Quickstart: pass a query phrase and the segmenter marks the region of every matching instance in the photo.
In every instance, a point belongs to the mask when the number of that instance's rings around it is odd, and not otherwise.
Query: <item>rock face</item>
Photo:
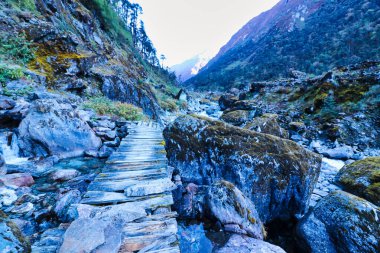
[[[212,187],[209,188],[206,197],[206,206],[210,211],[209,215],[215,218],[223,224],[225,231],[242,234],[246,234],[254,238],[263,240],[265,236],[265,230],[254,205],[251,200],[244,196],[241,191],[232,184],[226,181],[216,182]]]
[[[316,253],[323,252],[379,252],[380,246],[380,228],[379,224],[380,208],[363,199],[342,191],[337,191],[330,194],[320,201],[310,214],[304,217],[297,229],[298,236],[305,242],[306,249],[310,252]]]
[[[88,124],[79,118],[75,109],[69,103],[59,102],[53,99],[36,100],[33,107],[27,116],[21,122],[18,135],[20,149],[24,156],[41,156],[56,155],[62,158],[73,157],[82,155],[87,150],[98,149],[101,145],[101,140],[95,134]]]
[[[311,194],[319,175],[321,162],[320,157],[291,141],[268,135],[242,129],[217,121],[204,118],[188,116],[181,116],[164,130],[164,135],[166,142],[166,150],[170,165],[180,170],[183,182],[191,182],[201,185],[210,185],[218,180],[223,179],[232,183],[241,190],[243,194],[253,201],[262,221],[266,222],[278,217],[287,218],[305,213]]]
[[[252,130],[263,133],[269,134],[280,137],[281,138],[289,138],[289,134],[288,131],[282,128],[277,121],[278,115],[274,114],[263,114],[262,116],[254,118],[251,122],[247,123],[245,126],[246,129]]]
[[[346,191],[361,197],[379,206],[380,206],[380,157],[370,157],[353,163],[342,168],[336,177],[336,182]]]
[[[220,249],[216,250],[216,253],[232,253],[230,252],[239,253],[285,253],[285,251],[279,247],[263,241],[244,236],[238,235],[233,235],[224,246]]]

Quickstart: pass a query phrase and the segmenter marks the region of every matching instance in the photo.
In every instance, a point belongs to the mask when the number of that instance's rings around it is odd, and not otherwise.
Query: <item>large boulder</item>
[[[283,138],[289,138],[289,134],[287,130],[283,129],[279,124],[277,120],[279,115],[275,114],[263,114],[262,116],[254,118],[253,120],[245,125],[245,128],[251,130],[263,133],[274,135]]]
[[[380,157],[370,157],[353,163],[345,166],[340,170],[335,179],[336,183],[338,184],[346,191],[361,197],[379,206],[380,206]]]
[[[76,111],[70,103],[60,102],[54,99],[40,99],[35,101],[34,105],[26,117],[22,121],[20,125],[18,134],[20,150],[24,156],[43,156],[56,155],[61,158],[73,157],[82,155],[84,151],[98,149],[101,145],[101,140],[95,134],[88,124],[79,118]]]
[[[216,250],[215,253],[232,253],[230,252],[239,253],[285,253],[285,251],[281,248],[261,240],[256,239],[240,235],[232,235],[231,237],[225,245],[221,248]]]
[[[327,252],[353,252],[370,253],[379,252],[380,248],[380,228],[379,224],[380,208],[363,199],[342,191],[336,191],[323,198],[309,214],[302,219],[297,228],[297,233],[308,252],[318,253]]]
[[[265,235],[265,229],[257,213],[255,206],[250,199],[243,195],[241,191],[232,184],[226,181],[220,181],[211,186],[208,191],[206,197],[206,202],[207,208],[210,212],[208,214],[223,224],[225,231],[247,235],[257,239],[264,239]]]
[[[170,165],[178,169],[184,182],[191,182],[201,185],[209,185],[221,179],[229,181],[241,190],[243,194],[253,201],[262,221],[266,222],[276,218],[289,218],[295,215],[302,215],[306,211],[311,194],[319,176],[321,163],[321,157],[307,150],[293,142],[273,136],[243,129],[206,118],[190,116],[180,116],[164,130],[167,155]]]

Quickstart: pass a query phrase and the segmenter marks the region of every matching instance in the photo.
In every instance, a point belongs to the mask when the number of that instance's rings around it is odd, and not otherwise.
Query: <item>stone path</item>
[[[70,226],[64,236],[64,240],[60,249],[61,253],[78,252],[156,252],[175,253],[179,252],[177,233],[176,213],[171,211],[170,207],[173,203],[171,191],[175,186],[168,177],[167,163],[162,134],[162,129],[153,123],[130,124],[129,129],[130,134],[123,140],[118,150],[112,154],[103,170],[88,187],[88,191],[84,197],[81,204],[77,206],[78,218]]]

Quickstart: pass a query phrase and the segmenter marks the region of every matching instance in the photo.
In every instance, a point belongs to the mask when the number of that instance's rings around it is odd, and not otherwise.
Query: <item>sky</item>
[[[144,12],[142,18],[145,23],[145,27],[147,32],[159,54],[164,54],[167,58],[164,63],[167,66],[175,65],[200,54],[215,55],[223,45],[225,45],[232,36],[235,33],[252,18],[269,9],[276,4],[280,0],[133,0],[142,6]]]

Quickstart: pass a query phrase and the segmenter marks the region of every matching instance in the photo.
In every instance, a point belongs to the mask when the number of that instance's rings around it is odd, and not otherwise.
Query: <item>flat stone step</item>
[[[113,159],[112,159],[109,161],[107,161],[107,164],[122,164],[126,165],[141,164],[150,164],[159,163],[167,161],[166,158],[162,157],[160,158],[142,159],[128,159],[127,161],[121,158]]]
[[[108,167],[104,169],[103,172],[112,172],[129,171],[148,170],[155,169],[164,168],[168,167],[167,166],[166,160],[165,162],[144,163],[126,164],[111,164],[107,166]]]
[[[119,180],[105,180],[95,181],[91,183],[88,187],[88,191],[100,191],[117,192],[121,192],[128,188],[132,187],[132,191],[134,192],[138,190],[143,191],[142,187],[147,188],[147,192],[153,191],[152,190],[150,186],[158,187],[157,189],[161,190],[162,184],[166,184],[173,183],[168,179],[167,174],[161,174],[157,176],[153,175],[142,176],[139,178],[130,178]],[[153,193],[148,193],[144,195],[149,195]],[[139,196],[137,195],[127,195],[130,196]],[[158,193],[160,192],[155,192]]]
[[[101,181],[118,180],[134,178],[139,177],[143,177],[155,175],[167,175],[167,172],[165,168],[161,168],[157,169],[153,169],[135,170],[126,171],[114,172],[107,172],[98,174],[98,175],[94,181]]]
[[[160,234],[146,235],[132,237],[128,237],[123,240],[121,250],[118,252],[150,252],[172,247],[175,246],[178,240],[177,235],[169,232],[167,233],[164,232]]]
[[[160,234],[164,231],[167,233],[173,233],[173,234],[177,233],[177,223],[175,218],[168,218],[164,220],[158,220],[145,221],[141,223],[137,222],[134,222],[126,224],[123,228],[123,237],[130,237],[147,235]]]
[[[139,181],[135,181],[135,184],[125,187],[124,192],[125,195],[131,197],[136,197],[149,195],[162,193],[165,192],[174,190],[176,188],[175,184],[168,178],[166,177],[159,179],[153,180]]]
[[[111,192],[95,191],[88,191],[85,195],[81,202],[82,204],[101,205],[106,205],[122,203],[131,202],[135,202],[137,206],[138,204],[146,208],[152,209],[159,206],[164,207],[171,206],[173,203],[173,198],[171,192],[166,192],[161,194],[157,194],[148,196],[138,197],[128,197],[124,195],[124,193]]]

